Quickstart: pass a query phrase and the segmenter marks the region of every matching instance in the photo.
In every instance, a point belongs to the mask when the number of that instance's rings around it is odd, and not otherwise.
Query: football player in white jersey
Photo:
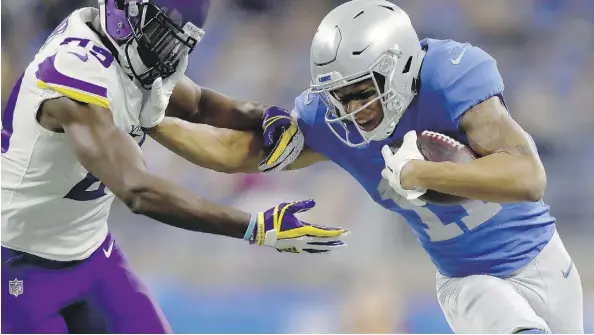
[[[204,35],[201,28],[189,22],[183,23],[181,14],[174,10],[163,10],[149,0],[99,0],[99,8],[84,8],[75,11],[56,28],[14,86],[2,118],[2,283],[4,294],[2,301],[2,331],[9,333],[156,333],[171,332],[170,327],[142,284],[131,271],[123,255],[108,232],[107,220],[112,201],[117,196],[134,212],[183,229],[228,236],[290,252],[325,252],[344,245],[345,229],[310,225],[299,221],[293,214],[313,208],[314,201],[283,203],[266,211],[253,214],[211,203],[173,183],[149,173],[146,169],[140,148],[145,138],[144,128],[150,128],[160,122],[166,112],[189,121],[219,124],[258,129],[265,109],[259,104],[236,101],[211,90],[200,88],[184,76],[189,54]]]
[[[493,57],[478,47],[449,40],[419,39],[408,15],[393,3],[382,0],[354,0],[337,7],[324,18],[313,40],[311,50],[311,87],[296,98],[293,113],[277,108],[268,109],[263,120],[265,147],[275,142],[277,150],[292,142],[282,139],[283,133],[301,132],[307,149],[288,147],[288,158],[277,164],[271,159],[265,161],[265,169],[301,168],[317,161],[331,160],[354,177],[377,204],[403,216],[437,268],[437,297],[451,328],[458,333],[583,333],[583,302],[580,276],[556,229],[556,221],[542,197],[546,184],[545,171],[531,137],[512,119],[504,99],[504,84]],[[211,143],[235,143],[231,146],[217,145],[217,162],[226,162],[226,157],[243,158],[246,171],[257,171],[259,159],[254,154],[254,134],[219,130],[203,131],[206,126],[167,118],[154,129],[154,137],[188,160],[201,164],[210,164],[206,148]],[[467,163],[425,161],[416,144],[416,132],[432,131],[436,139],[452,141],[441,134],[446,134],[474,150],[479,158]],[[466,202],[449,205],[426,203],[419,199],[428,189],[465,198]],[[299,125],[299,130],[291,129],[291,115]]]

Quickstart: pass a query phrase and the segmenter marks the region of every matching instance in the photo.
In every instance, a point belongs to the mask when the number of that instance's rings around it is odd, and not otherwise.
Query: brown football
[[[427,161],[440,162],[446,161],[462,163],[469,162],[479,157],[472,149],[450,137],[443,134],[431,131],[424,131],[417,135],[417,146],[424,157]],[[431,190],[428,190],[420,199],[428,203],[443,205],[451,205],[464,203],[471,200],[469,199],[447,194]]]

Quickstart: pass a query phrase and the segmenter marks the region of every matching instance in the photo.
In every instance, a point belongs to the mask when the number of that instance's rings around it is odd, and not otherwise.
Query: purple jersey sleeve
[[[93,104],[106,108],[110,108],[107,90],[110,72],[108,70],[113,62],[113,56],[106,50],[92,44],[89,40],[68,38],[58,47],[57,52],[39,63],[38,68],[35,74],[37,79],[37,87],[44,89],[54,91],[71,99],[86,103]]]

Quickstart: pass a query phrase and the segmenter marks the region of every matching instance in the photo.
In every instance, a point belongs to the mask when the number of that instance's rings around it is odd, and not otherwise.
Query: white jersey
[[[44,258],[61,261],[79,260],[87,258],[98,248],[107,235],[107,220],[114,195],[80,164],[65,134],[52,132],[41,127],[36,120],[36,114],[43,101],[63,96],[86,103],[94,104],[111,109],[116,125],[130,134],[140,145],[145,137],[138,120],[142,103],[143,93],[124,72],[97,34],[87,24],[99,14],[96,8],[84,8],[74,12],[57,27],[37,54],[15,86],[8,101],[2,120],[2,229],[1,240],[4,247],[33,254]]]

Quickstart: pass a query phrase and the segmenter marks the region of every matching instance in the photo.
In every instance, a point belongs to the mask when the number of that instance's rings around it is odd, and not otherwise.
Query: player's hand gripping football
[[[401,184],[401,172],[405,165],[410,161],[415,159],[424,160],[424,158],[417,146],[417,136],[416,131],[412,130],[405,134],[401,147],[394,153],[391,148],[387,145],[384,146],[381,151],[384,159],[386,168],[382,170],[381,174],[384,179],[388,180],[390,187],[393,188],[396,193],[408,200],[413,204],[419,206],[425,205],[425,202],[418,198],[427,193],[427,189],[416,188],[418,189],[405,190]]]
[[[158,125],[165,117],[165,112],[174,89],[177,84],[183,77],[188,65],[188,59],[189,55],[186,51],[181,57],[176,68],[176,71],[170,76],[164,79],[159,77],[155,79],[148,94],[148,100],[143,105],[139,118],[141,127],[146,128],[152,128]]]
[[[295,217],[296,213],[308,211],[315,206],[314,200],[307,200],[305,201],[287,203],[283,203],[265,211],[253,215],[250,225],[243,239],[259,246],[267,246],[275,248],[281,252],[302,253],[300,252],[315,253],[322,253],[330,251],[347,245],[341,240],[351,232],[347,229],[321,226],[309,224],[301,221]]]
[[[269,152],[268,156],[260,163],[258,167],[261,172],[281,171],[295,160],[304,148],[304,137],[298,126],[287,110],[274,106],[266,110],[262,124],[264,139],[264,149]]]

